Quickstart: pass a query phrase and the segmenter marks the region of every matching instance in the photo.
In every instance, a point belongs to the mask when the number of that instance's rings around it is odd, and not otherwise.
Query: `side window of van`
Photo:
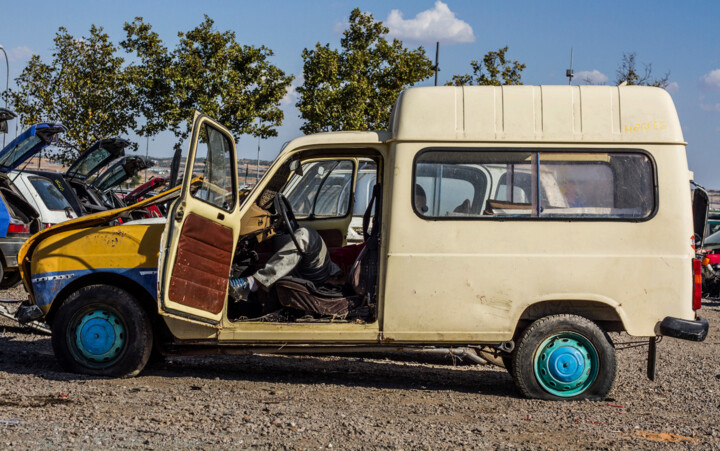
[[[501,217],[570,218],[596,218],[641,219],[649,217],[655,209],[654,172],[651,159],[643,153],[617,152],[596,152],[590,153],[522,150],[500,151],[494,149],[489,151],[466,150],[430,150],[421,152],[416,159],[415,170],[415,211],[421,216],[431,218],[471,217],[484,218]]]
[[[639,153],[545,153],[541,152],[539,156],[540,182],[541,192],[539,213],[541,217],[599,217],[622,218],[647,218],[654,210],[654,185],[652,163],[647,155]]]
[[[350,207],[350,195],[352,191],[352,183],[354,172],[354,163],[350,160],[311,161],[303,164],[303,175],[294,174],[283,190],[283,194],[287,197],[293,209],[294,214],[299,218],[322,218],[343,217],[347,215]]]

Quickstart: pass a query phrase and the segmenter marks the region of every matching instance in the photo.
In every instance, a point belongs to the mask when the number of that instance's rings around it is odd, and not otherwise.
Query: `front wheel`
[[[541,318],[530,325],[523,333],[513,354],[511,367],[514,381],[522,393],[529,398],[553,400],[577,400],[582,399],[601,400],[606,397],[612,386],[616,372],[616,364],[614,348],[607,334],[589,319],[576,315],[562,314]]]
[[[77,290],[62,304],[52,323],[52,344],[56,357],[65,369],[72,372],[103,376],[120,377],[129,377],[137,375],[145,366],[151,354],[153,339],[152,327],[148,316],[135,297],[126,291],[115,286],[101,285],[92,285]]]

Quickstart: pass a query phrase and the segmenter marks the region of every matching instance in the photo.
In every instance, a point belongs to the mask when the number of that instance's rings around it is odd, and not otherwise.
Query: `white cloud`
[[[676,82],[670,82],[665,89],[671,94],[677,93],[678,92],[680,88],[678,83]]]
[[[28,60],[32,56],[33,52],[29,47],[25,46],[20,46],[10,49],[6,49],[9,62],[23,61]]]
[[[608,81],[608,77],[600,71],[596,70],[590,71],[580,71],[575,74],[573,79],[576,84],[587,84],[598,85],[606,83]]]
[[[403,19],[403,13],[399,10],[395,9],[390,12],[383,24],[390,29],[389,36],[421,43],[432,43],[436,41],[446,44],[466,43],[475,41],[473,29],[468,23],[457,18],[447,5],[441,1],[437,0],[433,8],[420,12],[412,19]]]
[[[708,104],[700,103],[699,105],[702,110],[705,111],[720,111],[720,103],[712,104]]]
[[[701,88],[712,91],[720,91],[720,69],[716,69],[707,74],[703,75],[700,79],[700,84]]]
[[[336,23],[333,27],[333,32],[336,34],[343,34],[345,30],[349,29],[349,22],[347,21],[341,21]]]
[[[298,93],[296,89],[297,87],[302,85],[304,81],[303,75],[301,74],[296,76],[292,83],[287,87],[285,96],[279,101],[282,106],[294,106],[298,99]]]

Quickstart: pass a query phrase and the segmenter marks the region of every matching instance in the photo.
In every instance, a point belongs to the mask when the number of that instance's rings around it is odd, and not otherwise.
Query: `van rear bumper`
[[[687,340],[700,342],[705,340],[707,336],[709,328],[708,319],[700,317],[696,320],[687,320],[671,317],[665,317],[660,324],[659,331],[661,335]]]

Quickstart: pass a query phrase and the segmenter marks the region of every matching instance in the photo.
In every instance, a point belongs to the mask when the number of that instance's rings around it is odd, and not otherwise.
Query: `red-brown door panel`
[[[228,285],[233,253],[233,234],[231,229],[195,214],[189,213],[185,222],[179,238],[177,255],[170,282],[168,296],[170,301],[216,314],[222,311]]]

